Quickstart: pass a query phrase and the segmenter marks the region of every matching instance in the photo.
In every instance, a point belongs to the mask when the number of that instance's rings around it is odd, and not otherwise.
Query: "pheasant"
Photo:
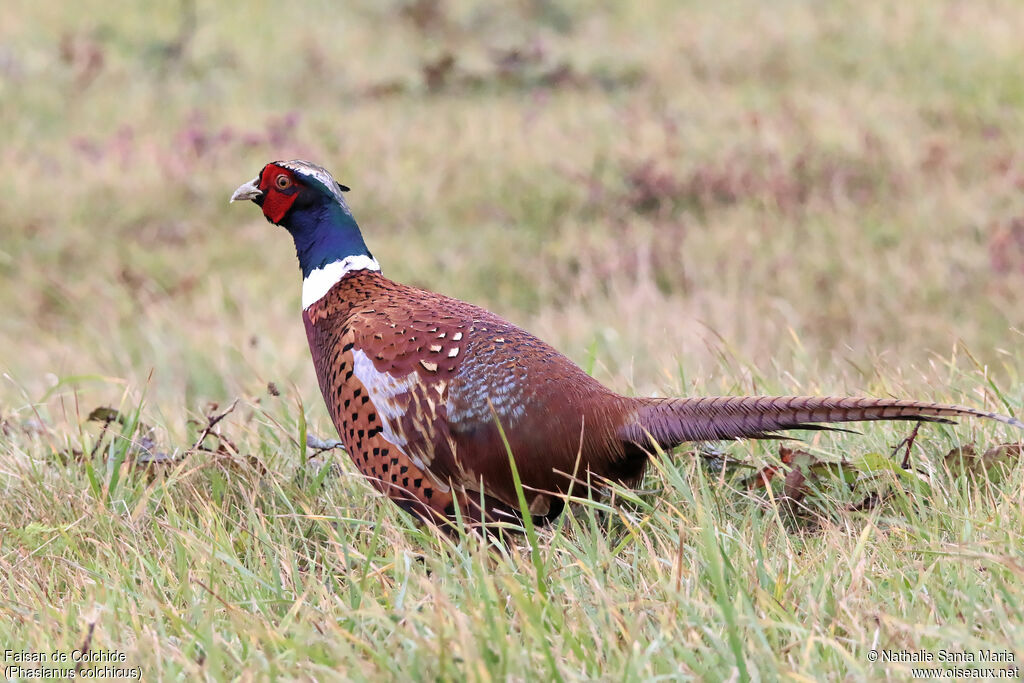
[[[386,279],[366,245],[343,194],[347,190],[323,168],[303,160],[272,162],[234,192],[230,200],[253,200],[269,221],[290,231],[302,273],[302,316],[320,388],[339,437],[357,467],[380,491],[404,509],[425,520],[448,525],[458,514],[474,524],[521,516],[510,456],[514,462],[532,519],[541,524],[559,515],[571,483],[610,480],[633,486],[640,481],[651,453],[691,441],[773,437],[781,429],[827,429],[821,423],[880,420],[948,421],[955,416],[978,416],[1024,429],[1018,419],[967,407],[887,398],[767,397],[632,398],[609,390],[552,347],[526,331],[477,306]]]

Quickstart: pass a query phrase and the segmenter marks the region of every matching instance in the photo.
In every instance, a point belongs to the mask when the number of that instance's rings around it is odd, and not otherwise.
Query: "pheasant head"
[[[288,230],[293,239],[304,280],[303,291],[303,307],[320,298],[343,273],[355,269],[380,270],[366,246],[359,228],[343,195],[349,188],[339,183],[323,168],[307,161],[292,160],[272,162],[264,166],[257,177],[239,187],[231,196],[231,201],[250,200],[260,206],[267,220]]]

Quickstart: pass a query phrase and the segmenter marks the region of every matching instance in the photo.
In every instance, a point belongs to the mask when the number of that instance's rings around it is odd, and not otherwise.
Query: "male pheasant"
[[[799,397],[630,398],[610,391],[545,342],[482,308],[435,293],[396,283],[384,277],[367,247],[342,193],[346,190],[326,170],[304,160],[267,163],[257,177],[237,188],[230,200],[251,200],[261,207],[267,220],[290,231],[303,275],[302,302],[305,330],[323,397],[344,446],[361,472],[398,505],[428,521],[453,520],[457,505],[465,519],[478,522],[520,516],[509,456],[511,452],[533,517],[540,523],[558,516],[571,481],[614,480],[633,485],[641,480],[650,452],[690,441],[766,437],[785,429],[813,429],[817,423],[904,419],[940,422],[956,416],[981,416],[1024,429],[1024,423],[1013,418],[965,407],[895,399]]]

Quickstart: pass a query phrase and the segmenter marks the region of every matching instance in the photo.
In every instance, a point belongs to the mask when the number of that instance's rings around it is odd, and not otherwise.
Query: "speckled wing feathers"
[[[512,447],[523,484],[535,492],[560,492],[568,488],[568,477],[557,472],[572,472],[582,449],[596,462],[621,456],[622,444],[609,429],[583,429],[584,424],[618,424],[603,412],[622,409],[618,398],[545,343],[483,309],[436,294],[400,285],[372,272],[358,272],[348,276],[305,313],[310,346],[329,410],[357,465],[372,478],[381,476],[380,456],[363,457],[367,444],[358,441],[358,424],[376,425],[374,437],[388,443],[389,453],[397,450],[433,484],[432,496],[449,488],[485,493],[515,509],[516,501],[506,449],[495,420],[500,422]],[[336,397],[347,392],[338,384],[358,384],[361,402],[356,406],[339,405]],[[531,504],[541,514],[550,509],[551,497],[538,493]]]

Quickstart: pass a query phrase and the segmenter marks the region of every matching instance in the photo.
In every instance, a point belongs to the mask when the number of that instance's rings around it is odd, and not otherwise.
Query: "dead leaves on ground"
[[[56,453],[59,460],[65,464],[73,461],[80,462],[90,460],[103,451],[111,452],[112,448],[121,448],[120,458],[123,463],[136,466],[160,465],[174,462],[176,457],[158,449],[154,429],[134,416],[125,414],[111,407],[101,406],[91,411],[84,422],[100,424],[100,430],[88,454],[79,449],[71,448],[61,450]]]
[[[743,488],[750,491],[773,489],[775,498],[792,510],[807,509],[807,503],[848,498],[851,491],[855,501],[846,506],[847,511],[860,511],[872,509],[889,497],[896,486],[909,484],[913,478],[928,483],[935,474],[934,467],[912,467],[907,453],[901,456],[902,449],[914,445],[905,438],[889,455],[868,452],[849,460],[829,461],[803,449],[780,446],[778,462],[770,464],[743,480]],[[1021,443],[1002,443],[989,448],[980,454],[973,444],[954,448],[945,455],[940,465],[952,477],[968,476],[972,481],[987,481],[998,485],[1019,462],[1024,448]]]
[[[483,67],[452,49],[445,49],[432,58],[425,58],[419,66],[419,83],[408,79],[394,78],[368,84],[361,92],[362,96],[373,99],[420,93],[432,95],[464,95],[488,91],[513,92],[573,89],[577,90],[594,89],[609,91],[632,88],[646,79],[646,74],[638,68],[596,63],[583,70],[567,60],[556,58],[542,41],[506,48],[493,48],[489,50]]]
[[[190,419],[186,422],[195,428],[196,438],[189,446],[176,448],[166,443],[158,443],[157,430],[141,420],[137,413],[129,413],[107,406],[97,407],[86,416],[84,425],[99,424],[99,431],[84,450],[72,447],[55,451],[55,456],[62,464],[79,463],[96,463],[97,459],[116,464],[122,470],[143,470],[152,478],[174,466],[184,463],[193,455],[204,454],[213,458],[199,467],[213,465],[240,473],[253,472],[262,477],[270,471],[261,458],[239,447],[237,437],[233,438],[224,427],[223,420],[234,412],[238,404],[236,400],[222,409],[218,403],[208,403],[202,419]],[[334,439],[323,440],[311,433],[306,433],[306,446],[309,458],[308,465],[316,472],[328,464],[331,472],[340,471],[335,463],[325,454],[329,451],[344,450],[343,443]],[[272,383],[267,389],[271,396],[280,396],[280,391]]]
[[[909,485],[915,479],[927,483],[943,468],[951,477],[967,476],[971,480],[999,484],[1020,461],[1024,445],[1017,443],[997,444],[980,453],[972,443],[952,449],[937,463],[921,463],[914,468],[910,457],[917,433],[917,428],[887,455],[870,452],[848,459],[830,460],[807,450],[783,445],[779,447],[777,462],[769,464],[739,481],[746,491],[773,491],[772,497],[792,511],[810,511],[814,505],[835,509],[837,500],[853,500],[844,507],[849,511],[871,510],[891,496],[896,487]],[[90,412],[85,422],[99,424],[100,430],[88,453],[72,448],[56,451],[57,458],[65,464],[95,462],[98,457],[115,462],[119,469],[144,469],[150,477],[199,453],[215,456],[211,463],[232,470],[265,476],[269,470],[257,456],[241,452],[233,439],[224,433],[221,423],[237,406],[237,400],[222,410],[215,402],[209,405],[203,420],[188,420],[197,429],[197,438],[188,448],[176,449],[158,444],[156,430],[141,420],[138,412],[129,414],[110,407],[99,407]],[[323,440],[307,432],[305,446],[310,452],[308,464],[317,472],[327,463],[322,456],[328,451],[345,447],[337,440]],[[750,466],[726,457],[722,451],[705,447],[700,453],[711,471],[735,470],[735,465]]]
[[[107,461],[117,462],[120,467],[130,469],[145,469],[151,476],[165,468],[182,462],[191,454],[202,452],[215,455],[224,464],[235,467],[246,466],[264,474],[268,471],[255,456],[241,454],[231,439],[215,427],[236,408],[236,401],[221,412],[217,403],[211,403],[207,408],[207,413],[203,421],[190,419],[188,423],[196,426],[199,435],[190,447],[184,449],[161,446],[157,443],[156,429],[139,419],[138,413],[130,414],[108,406],[102,406],[91,410],[84,423],[99,423],[100,429],[88,453],[73,447],[56,452],[57,458],[63,463],[92,461],[101,453]]]
[[[1012,468],[1019,462],[1024,448],[1021,443],[1003,443],[990,448],[979,455],[972,444],[952,449],[944,458],[944,463],[950,472],[958,476],[963,475],[973,478],[986,478],[995,483],[1001,482]]]
[[[843,461],[837,462],[827,462],[807,451],[786,446],[779,446],[779,463],[766,466],[744,481],[744,487],[749,490],[767,489],[774,480],[782,479],[781,495],[783,499],[792,502],[799,502],[809,493],[820,488],[822,484],[840,483],[850,485],[856,481],[857,471],[852,463]]]

